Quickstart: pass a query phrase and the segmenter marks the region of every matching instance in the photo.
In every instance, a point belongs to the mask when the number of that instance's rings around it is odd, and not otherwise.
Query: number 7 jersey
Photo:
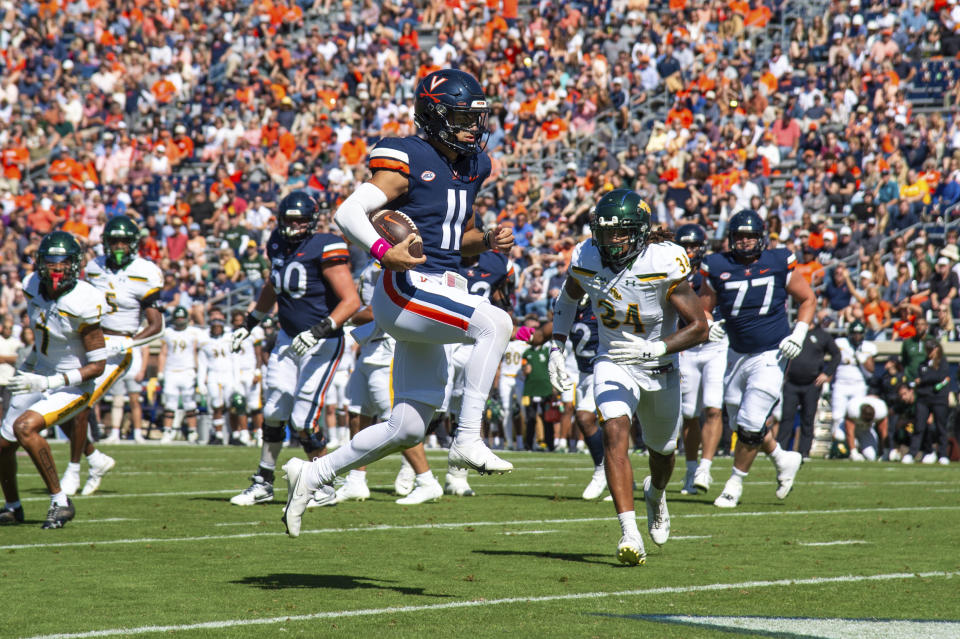
[[[623,340],[625,334],[632,334],[654,341],[676,332],[678,313],[668,299],[678,285],[686,280],[691,270],[689,260],[683,248],[671,242],[648,244],[627,269],[617,273],[603,266],[596,243],[590,238],[578,245],[572,254],[569,276],[574,278],[589,296],[599,324],[599,343],[598,356],[604,357],[612,341]],[[639,368],[656,368],[677,363],[677,354],[673,353],[649,362]]]
[[[708,284],[716,292],[716,305],[722,318],[726,320],[725,329],[729,338],[731,348],[739,354],[752,354],[777,349],[780,343],[791,331],[786,311],[787,283],[796,263],[794,255],[787,249],[779,248],[763,251],[757,260],[748,265],[739,264],[729,252],[708,255],[701,264],[701,270]]]

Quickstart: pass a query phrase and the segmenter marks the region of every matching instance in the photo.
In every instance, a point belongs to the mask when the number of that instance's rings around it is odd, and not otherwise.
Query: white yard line
[[[539,535],[543,534],[556,533],[561,531],[553,530],[531,530],[529,531],[509,531],[501,534],[509,536],[528,535]]]
[[[803,546],[817,547],[830,546],[852,545],[867,544],[871,542],[863,540],[835,540],[837,541],[821,542],[798,542],[798,545]]]
[[[301,535],[429,529],[452,529],[473,527],[587,523],[600,522],[614,522],[614,517],[590,517],[581,518],[526,520],[433,523],[406,525],[394,525],[388,524],[359,527],[312,529],[302,530]],[[286,536],[283,532],[266,532],[246,533],[226,535],[213,535],[159,538],[136,538],[4,545],[0,546],[0,550],[8,550],[42,548],[52,548],[95,545],[121,545],[147,543],[176,542],[187,542],[264,537]],[[824,510],[732,512],[719,512],[684,514],[673,514],[672,519],[686,519],[732,517],[798,516],[862,513],[929,511],[960,510],[960,506],[916,506],[912,507],[869,508]]]
[[[431,612],[467,608],[477,608],[502,605],[543,603],[547,602],[597,599],[615,597],[668,595],[695,592],[781,587],[789,587],[843,583],[876,582],[911,579],[948,578],[960,576],[960,572],[926,572],[922,573],[896,573],[869,575],[853,575],[799,579],[789,579],[665,587],[607,592],[591,592],[525,597],[463,601],[423,605],[331,611],[308,614],[254,619],[234,619],[187,624],[106,629],[83,632],[39,635],[28,639],[85,639],[97,637],[124,636],[197,630],[214,630],[253,625],[269,625],[325,619],[337,619],[417,612]]]

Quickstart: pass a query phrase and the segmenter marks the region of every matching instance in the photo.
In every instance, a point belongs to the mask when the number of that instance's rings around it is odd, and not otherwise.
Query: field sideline
[[[403,507],[393,504],[392,482],[400,460],[396,455],[369,468],[370,501],[307,511],[301,539],[287,539],[279,520],[281,503],[247,508],[232,507],[226,500],[245,486],[258,457],[255,449],[116,445],[103,448],[119,462],[95,496],[75,498],[79,518],[60,531],[39,530],[48,499],[29,459],[21,455],[19,474],[28,525],[0,529],[1,575],[7,616],[0,637],[46,637],[175,636],[179,637],[356,636],[424,637],[467,632],[474,637],[531,636],[570,637],[960,637],[960,605],[955,595],[960,569],[955,543],[960,516],[960,484],[955,467],[812,460],[803,467],[793,493],[784,503],[775,499],[773,465],[761,460],[748,478],[739,509],[719,512],[711,504],[731,468],[729,458],[714,464],[715,489],[708,495],[681,496],[682,459],[667,495],[673,522],[670,542],[658,549],[643,532],[648,555],[645,567],[622,568],[613,556],[620,532],[610,502],[584,502],[578,498],[592,471],[588,455],[506,453],[517,469],[511,476],[470,478],[478,497],[445,497],[440,503]],[[428,454],[440,481],[445,470],[445,451]],[[637,482],[645,477],[646,458],[634,457]],[[53,445],[58,467],[66,466],[66,447]],[[277,499],[284,499],[286,482],[279,482]],[[643,502],[637,501],[638,519],[645,521]]]

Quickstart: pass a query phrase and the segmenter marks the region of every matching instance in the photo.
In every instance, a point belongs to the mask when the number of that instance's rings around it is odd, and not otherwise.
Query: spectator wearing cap
[[[960,299],[958,299],[958,290],[960,283],[957,273],[951,270],[951,260],[947,257],[942,256],[937,259],[933,275],[931,280],[929,304],[934,313],[939,312],[941,306],[949,308],[953,316],[960,316]]]
[[[801,250],[801,258],[797,263],[795,269],[795,273],[800,275],[812,286],[818,286],[823,279],[825,274],[825,270],[823,266],[817,259],[817,250],[813,248],[810,244],[805,244]]]
[[[845,225],[840,228],[838,240],[837,244],[833,251],[833,258],[837,260],[844,260],[858,254],[858,247],[852,242],[853,233],[852,229],[849,225]]]

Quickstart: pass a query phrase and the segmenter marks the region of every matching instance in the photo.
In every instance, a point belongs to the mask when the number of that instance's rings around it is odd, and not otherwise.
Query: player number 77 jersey
[[[612,341],[621,340],[628,334],[636,335],[648,340],[660,340],[676,331],[678,315],[669,298],[678,285],[686,279],[691,270],[689,260],[683,248],[671,242],[665,242],[647,245],[630,266],[617,274],[602,265],[598,248],[590,238],[574,248],[569,272],[589,296],[598,321],[599,335],[598,356],[604,357]],[[658,368],[677,361],[677,354],[669,354],[648,363],[640,368]]]

